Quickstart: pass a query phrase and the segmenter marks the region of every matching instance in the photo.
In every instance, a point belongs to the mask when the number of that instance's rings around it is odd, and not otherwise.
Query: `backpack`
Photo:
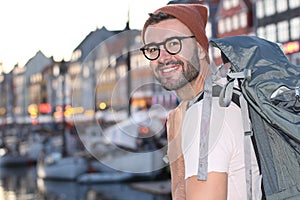
[[[228,82],[223,88],[220,94],[220,104],[226,106],[231,102],[234,91],[232,87],[233,80],[237,80],[244,102],[240,102],[244,119],[244,123],[245,135],[251,137],[255,150],[263,181],[263,191],[265,199],[300,199],[300,67],[291,64],[278,44],[253,36],[235,36],[226,38],[212,39],[210,42],[211,45],[220,49],[221,51],[223,62],[230,62],[231,66],[230,71],[227,75]],[[246,178],[248,187],[248,198],[251,199],[251,166],[251,160],[245,143]]]

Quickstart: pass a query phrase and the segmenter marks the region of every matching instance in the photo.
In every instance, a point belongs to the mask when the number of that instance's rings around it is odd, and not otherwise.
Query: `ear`
[[[201,60],[205,58],[206,58],[207,55],[205,54],[207,54],[200,44],[197,43],[198,52],[198,56]]]

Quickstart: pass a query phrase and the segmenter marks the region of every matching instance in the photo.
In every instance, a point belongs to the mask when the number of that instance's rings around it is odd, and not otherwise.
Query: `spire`
[[[127,15],[127,20],[125,30],[130,30],[130,5],[129,0],[128,0],[128,4]]]

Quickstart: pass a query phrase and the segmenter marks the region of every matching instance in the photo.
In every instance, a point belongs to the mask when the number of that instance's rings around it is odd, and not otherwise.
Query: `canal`
[[[36,173],[36,167],[5,168],[1,167],[0,170],[0,199],[3,200],[142,200],[171,200],[170,194],[160,194],[148,192],[142,192],[144,190],[134,189],[133,184],[139,184],[139,182],[135,183],[130,182],[122,183],[109,183],[101,184],[103,183],[91,184],[80,184],[76,182],[68,181],[59,181],[38,179]]]

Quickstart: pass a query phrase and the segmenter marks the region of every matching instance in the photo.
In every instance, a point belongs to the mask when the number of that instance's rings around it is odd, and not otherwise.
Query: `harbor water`
[[[104,183],[82,184],[75,181],[60,181],[41,179],[38,178],[36,172],[36,166],[26,167],[0,168],[0,199],[3,200],[141,200],[139,199],[148,200],[169,200],[171,199],[170,195],[162,192],[151,192],[150,187],[148,191],[133,186],[143,185],[139,182],[124,182]],[[146,187],[157,186],[157,182],[143,182]],[[161,185],[162,189],[165,185]]]

